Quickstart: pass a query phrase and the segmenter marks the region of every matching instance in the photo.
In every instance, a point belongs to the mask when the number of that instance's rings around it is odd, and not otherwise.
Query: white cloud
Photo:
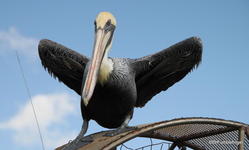
[[[34,57],[37,56],[37,48],[39,40],[35,39],[35,38],[23,36],[23,35],[19,33],[15,27],[11,27],[6,31],[0,30],[0,53],[11,51],[17,51],[22,54],[28,56]]]
[[[46,148],[52,149],[66,143],[68,139],[72,139],[77,135],[76,130],[72,131],[68,131],[64,129],[57,129],[57,125],[67,124],[66,120],[73,116],[71,115],[76,115],[78,102],[75,97],[65,93],[61,93],[57,94],[53,94],[39,95],[32,97],[33,101],[43,136]],[[30,102],[28,101],[16,114],[7,121],[0,123],[0,130],[10,130],[14,131],[13,138],[16,144],[19,144],[23,146],[33,146],[40,143],[39,136],[36,125],[34,116]]]

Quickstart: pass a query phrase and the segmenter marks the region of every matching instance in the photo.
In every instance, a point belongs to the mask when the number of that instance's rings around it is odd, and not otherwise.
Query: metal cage
[[[173,150],[177,147],[188,147],[197,150],[249,150],[249,125],[243,123],[232,121],[220,119],[212,118],[180,118],[167,121],[158,122],[149,124],[139,125],[135,128],[111,137],[104,135],[107,133],[113,132],[113,130],[104,131],[92,134],[85,137],[86,139],[91,137],[92,141],[88,142],[84,140],[73,144],[75,144],[75,150],[115,150],[117,146],[118,146],[127,141],[137,137],[144,137],[170,141],[173,143],[169,149],[169,150]],[[60,150],[64,147],[62,146],[55,150]]]

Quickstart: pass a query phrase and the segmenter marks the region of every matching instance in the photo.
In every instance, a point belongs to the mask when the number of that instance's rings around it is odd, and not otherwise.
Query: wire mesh
[[[165,150],[169,149],[172,143],[170,142],[163,141],[157,140],[150,138],[149,137],[150,141],[149,143],[147,142],[149,144],[145,144],[142,146],[137,146],[139,147],[132,146],[128,144],[124,143],[120,145],[117,149],[118,150]]]

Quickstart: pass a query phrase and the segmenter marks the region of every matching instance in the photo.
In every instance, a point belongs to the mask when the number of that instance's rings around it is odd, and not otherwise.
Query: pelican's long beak
[[[110,43],[111,38],[112,36],[112,32],[107,32],[103,29],[99,28],[100,29],[97,29],[95,37],[94,50],[93,49],[92,59],[90,60],[90,64],[87,71],[88,71],[86,77],[83,90],[82,93],[83,103],[84,101],[85,106],[87,106],[91,98],[94,91],[95,86],[97,81],[99,72],[102,62],[103,59],[105,55],[106,51],[107,48]]]

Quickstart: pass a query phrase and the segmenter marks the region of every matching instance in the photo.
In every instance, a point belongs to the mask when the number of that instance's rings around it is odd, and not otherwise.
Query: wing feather
[[[198,66],[201,60],[202,54],[202,43],[200,39],[196,37],[192,37],[170,47],[152,55],[147,56],[134,60],[133,67],[136,72],[136,76],[137,96],[136,107],[142,107],[155,95],[162,91],[166,90],[177,82],[183,78],[193,69]]]
[[[50,40],[45,39],[40,41],[38,48],[39,54],[41,61],[41,62],[44,67],[53,77],[58,78],[59,81],[61,81],[70,88],[77,92],[79,95],[80,93],[84,68],[89,60],[88,58],[62,45],[57,43]]]

